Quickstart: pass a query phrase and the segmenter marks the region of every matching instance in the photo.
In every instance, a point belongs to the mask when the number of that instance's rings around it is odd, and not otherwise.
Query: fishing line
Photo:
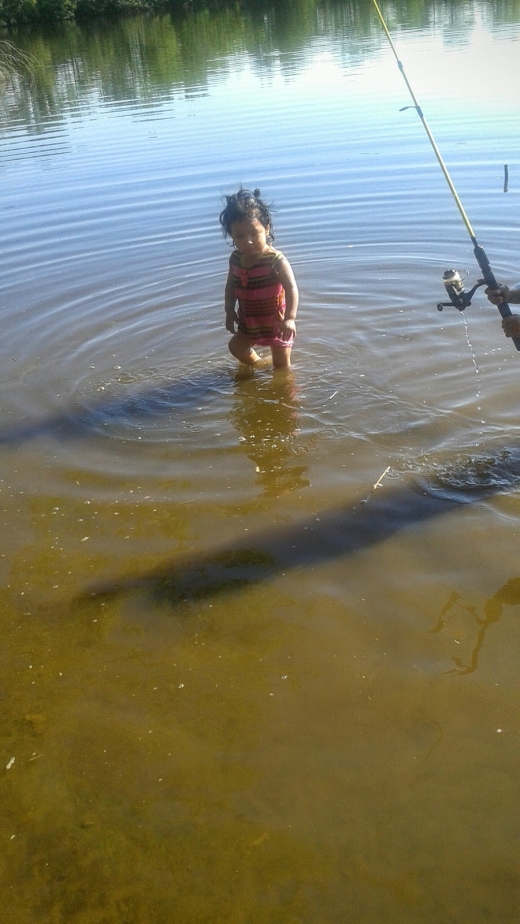
[[[483,278],[477,282],[470,292],[466,292],[461,276],[457,270],[446,270],[442,277],[450,302],[437,304],[437,308],[441,311],[446,305],[452,305],[460,311],[469,306],[474,293],[479,286],[484,285],[494,290],[499,287],[491,268],[485,251],[478,243],[476,236],[430,129],[410,83],[396,49],[390,33],[377,1],[373,0],[373,3],[396,60],[399,69],[412,99],[414,105],[403,107],[401,111],[410,108],[414,108],[418,114],[425,130],[438,162],[472,242],[475,256],[481,270]],[[505,301],[497,306],[503,319],[513,314]],[[512,339],[516,349],[520,351],[520,336]]]

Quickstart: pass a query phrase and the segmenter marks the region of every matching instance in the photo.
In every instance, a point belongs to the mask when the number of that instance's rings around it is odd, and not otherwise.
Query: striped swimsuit
[[[234,281],[234,290],[238,303],[238,330],[248,336],[252,344],[289,347],[294,343],[294,333],[288,341],[280,339],[279,322],[284,319],[286,307],[285,291],[278,279],[277,267],[284,255],[276,250],[272,250],[262,256],[256,264],[249,268],[242,267],[240,254],[236,251],[231,254],[230,267]]]

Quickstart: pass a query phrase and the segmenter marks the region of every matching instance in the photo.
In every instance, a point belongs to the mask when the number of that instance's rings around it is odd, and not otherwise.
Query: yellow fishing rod
[[[485,251],[478,243],[472,227],[431,131],[409,81],[380,8],[377,0],[373,0],[373,3],[401,73],[413,102],[413,107],[405,106],[402,110],[414,107],[420,118],[441,169],[472,242],[476,259],[482,272],[483,278],[477,282],[470,292],[465,291],[464,284],[458,270],[446,270],[443,276],[443,280],[450,302],[446,303],[438,303],[437,308],[441,310],[447,305],[454,305],[460,312],[470,305],[474,293],[478,287],[484,284],[490,288],[495,289],[499,286],[492,271]],[[503,302],[497,307],[503,318],[510,317],[512,313],[507,303]],[[520,338],[512,338],[516,348],[520,352]]]

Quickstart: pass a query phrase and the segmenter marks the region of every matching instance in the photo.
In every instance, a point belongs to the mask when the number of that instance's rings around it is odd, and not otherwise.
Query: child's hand
[[[296,334],[296,324],[294,320],[290,319],[283,319],[280,323],[280,336],[282,340],[289,340],[291,336]]]
[[[236,312],[232,311],[233,312],[226,312],[226,330],[234,335],[235,332],[235,323],[238,323],[238,318]]]

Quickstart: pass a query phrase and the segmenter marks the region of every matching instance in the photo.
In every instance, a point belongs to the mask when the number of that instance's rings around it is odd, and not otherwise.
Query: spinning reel
[[[414,108],[421,120],[433,150],[459,211],[472,242],[475,256],[484,278],[479,280],[471,290],[466,294],[463,281],[458,271],[452,269],[445,271],[443,278],[444,284],[450,301],[446,303],[438,303],[437,307],[440,312],[445,306],[452,305],[458,310],[462,311],[471,304],[471,300],[477,288],[485,283],[491,289],[499,288],[484,250],[478,243],[476,237],[427,122],[406,74],[379,6],[377,0],[372,0],[394,55],[398,66],[412,99],[413,106],[403,108]],[[511,317],[511,311],[508,304],[502,300],[497,306],[502,318]],[[520,352],[520,337],[512,337],[516,349]]]
[[[463,280],[460,274],[457,270],[449,269],[443,273],[443,282],[450,301],[445,303],[439,302],[437,304],[438,311],[442,311],[444,307],[453,306],[458,310],[462,312],[471,304],[471,300],[476,290],[481,286],[486,284],[485,279],[479,279],[469,292],[466,292]]]

